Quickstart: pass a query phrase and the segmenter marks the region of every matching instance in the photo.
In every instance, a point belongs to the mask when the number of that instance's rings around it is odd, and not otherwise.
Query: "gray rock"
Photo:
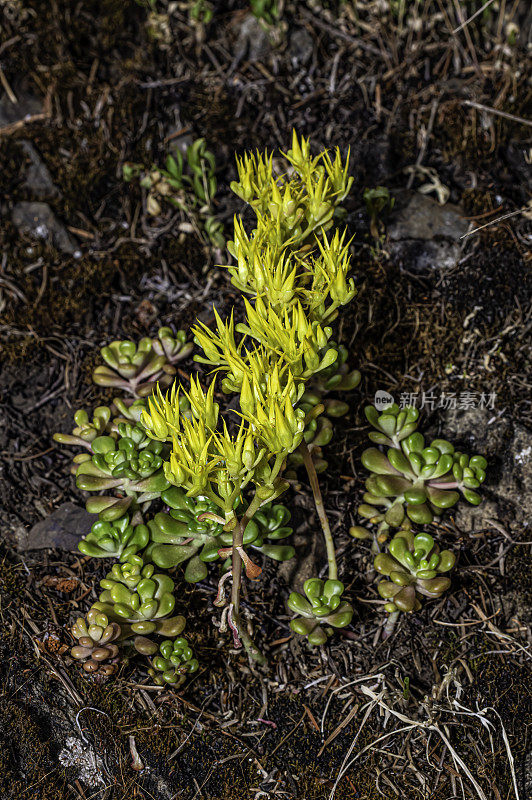
[[[289,52],[289,56],[292,63],[295,67],[307,65],[312,57],[314,50],[314,42],[312,37],[307,30],[303,28],[299,28],[294,31],[290,37]]]
[[[89,788],[96,790],[106,786],[106,782],[104,778],[104,765],[102,760],[97,752],[92,747],[76,736],[68,736],[58,756],[59,763],[64,767],[73,769],[82,783]]]
[[[266,31],[263,26],[257,18],[250,14],[244,18],[239,33],[235,47],[235,64],[239,63],[246,58],[249,62],[261,61],[267,56],[270,50],[270,42]]]
[[[293,590],[303,592],[303,585],[306,580],[318,574],[318,564],[322,565],[326,556],[321,533],[309,537],[309,521],[316,531],[320,530],[320,525],[318,520],[311,510],[307,498],[300,496],[296,505],[304,506],[305,521],[294,532],[290,540],[296,551],[296,557],[280,564],[278,570],[279,577]]]
[[[48,241],[57,249],[66,254],[78,256],[80,252],[78,243],[58,219],[49,205],[42,202],[25,202],[21,201],[14,206],[12,212],[12,220],[21,235],[27,235],[34,238]]]
[[[62,505],[48,517],[35,524],[29,531],[19,528],[15,531],[17,542],[17,549],[23,551],[50,548],[58,548],[69,551],[75,551],[82,536],[88,534],[97,517],[71,502],[67,502]]]
[[[485,455],[488,460],[487,481],[480,490],[483,500],[476,508],[462,500],[453,511],[457,526],[464,531],[491,529],[490,520],[498,522],[515,538],[519,538],[524,529],[529,531],[524,538],[532,538],[532,432],[522,425],[504,417],[495,418],[496,412],[485,408],[473,408],[466,411],[447,411],[440,435],[457,444],[463,443],[470,454],[477,453]]]
[[[455,266],[460,256],[460,247],[456,244],[445,240],[435,241],[408,240],[397,242],[388,248],[393,258],[409,271],[418,272],[427,272],[433,269],[448,268]]]
[[[5,93],[0,99],[0,128],[7,126],[20,121],[26,118],[42,112],[42,102],[33,96],[28,94],[23,94],[17,93],[18,103],[12,103]]]
[[[183,134],[170,140],[168,148],[172,155],[180,153],[183,157],[186,162],[187,149],[192,145],[194,140],[192,136],[188,134]],[[175,130],[170,129],[167,135],[171,137]]]
[[[61,197],[61,193],[58,188],[54,185],[51,175],[46,165],[42,160],[39,154],[29,141],[23,140],[20,143],[25,154],[28,158],[29,162],[23,187],[29,191],[35,200],[53,200]]]
[[[458,445],[458,449],[462,448],[484,454],[488,458],[497,456],[507,448],[508,440],[512,435],[512,427],[510,419],[506,416],[497,417],[497,408],[492,409],[477,406],[472,408],[462,409],[447,409],[443,412],[444,416],[438,435]]]
[[[434,199],[420,193],[415,193],[406,205],[396,211],[388,228],[388,249],[392,257],[397,260],[408,270],[425,271],[435,268],[455,266],[461,251],[460,237],[467,232],[469,224],[459,206],[448,203],[442,206]]]

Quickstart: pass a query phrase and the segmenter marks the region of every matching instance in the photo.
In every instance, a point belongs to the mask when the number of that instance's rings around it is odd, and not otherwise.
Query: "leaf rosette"
[[[169,684],[177,687],[184,683],[187,676],[197,671],[199,664],[186,638],[179,637],[175,639],[163,641],[159,647],[159,654],[152,659],[152,668],[148,671],[157,685]]]
[[[100,350],[105,364],[96,368],[93,373],[93,381],[98,385],[120,389],[138,398],[145,397],[152,393],[157,383],[163,388],[167,388],[173,380],[176,373],[175,364],[189,355],[193,347],[192,343],[186,343],[186,334],[180,330],[174,337],[170,328],[160,328],[157,338],[144,337],[137,343],[127,340],[117,340]]]
[[[169,637],[177,636],[184,628],[185,621],[182,616],[170,617],[175,607],[174,583],[168,575],[155,573],[154,564],[146,564],[140,556],[131,554],[125,562],[113,565],[112,569],[100,583],[103,590],[97,603],[93,605],[94,610],[107,616],[110,620],[119,622],[122,628],[124,638],[135,636],[134,646],[138,651],[148,654],[153,650],[153,643],[144,637],[154,634]]]
[[[448,550],[441,551],[431,536],[425,533],[414,534],[410,531],[404,530],[397,533],[389,544],[387,553],[380,553],[375,557],[374,566],[379,573],[389,577],[389,580],[381,581],[377,586],[380,596],[387,601],[384,607],[386,611],[393,613],[398,611],[409,612],[417,610],[421,607],[420,598],[424,597],[434,599],[439,597],[451,586],[451,580],[445,575],[454,567],[456,559],[454,554]]]
[[[417,410],[405,409],[402,413],[395,405],[379,416],[371,406],[366,411],[367,418],[378,430],[369,434],[373,441],[384,446],[390,445],[385,453],[373,446],[362,453],[362,464],[373,474],[367,479],[363,505],[359,507],[359,514],[373,522],[381,522],[390,527],[410,527],[410,523],[427,524],[446,509],[456,505],[461,495],[470,503],[477,506],[481,501],[481,496],[475,491],[485,479],[487,462],[484,457],[477,455],[472,456],[456,451],[450,442],[437,438],[427,445],[422,434],[411,429],[417,427]],[[383,511],[377,511],[376,507],[382,507]]]
[[[78,488],[88,492],[118,490],[139,503],[144,503],[155,499],[170,485],[164,475],[163,463],[164,445],[160,442],[150,439],[143,432],[144,439],[140,448],[131,437],[122,437],[117,441],[110,436],[98,436],[91,444],[93,455],[81,461],[76,472],[76,484]],[[98,513],[114,503],[106,504],[103,498],[96,498],[93,503],[87,503],[87,509],[92,513]],[[129,504],[122,504],[125,510]]]
[[[228,567],[230,562],[224,555],[224,551],[233,544],[233,531],[225,529],[218,516],[219,508],[204,498],[189,498],[181,488],[173,487],[162,494],[162,499],[169,507],[169,513],[159,512],[148,524],[151,540],[146,555],[159,567],[167,569],[186,563],[184,579],[192,584],[206,578],[208,564],[222,559],[224,568]],[[277,543],[291,535],[292,529],[286,525],[291,516],[285,506],[268,503],[259,509],[244,531],[243,547],[250,547],[275,560],[283,561],[293,557],[295,551],[291,546]],[[245,510],[240,503],[235,510],[240,516]]]
[[[317,578],[312,578],[305,581],[303,588],[304,594],[293,592],[289,595],[288,604],[289,608],[301,616],[291,621],[290,626],[293,631],[308,638],[309,644],[316,646],[324,644],[327,639],[327,631],[324,625],[333,628],[343,628],[351,622],[353,610],[349,603],[341,599],[344,589],[343,583],[335,579],[322,580]]]
[[[79,643],[70,649],[72,657],[83,662],[83,669],[88,673],[98,673],[104,676],[110,676],[116,672],[119,659],[119,650],[118,643],[122,635],[121,627],[118,623],[109,621],[104,614],[93,613],[89,612],[86,619],[82,617],[77,619],[71,630],[73,636]]]
[[[111,558],[124,559],[143,550],[149,544],[149,528],[143,524],[132,525],[127,514],[116,520],[110,521],[99,520],[92,525],[91,530],[78,545],[78,549],[85,555],[97,558]]]

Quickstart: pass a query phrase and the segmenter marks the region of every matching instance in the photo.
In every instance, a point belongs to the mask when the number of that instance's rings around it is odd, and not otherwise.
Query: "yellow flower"
[[[161,441],[169,441],[180,429],[180,418],[179,399],[180,387],[174,384],[170,392],[169,391],[164,397],[158,384],[155,392],[157,393],[148,399],[148,410],[142,411],[140,420],[148,435],[152,438]]]
[[[217,425],[219,410],[219,404],[214,401],[215,380],[213,380],[206,394],[204,392],[199,382],[199,379],[191,376],[191,386],[189,392],[185,392],[185,395],[189,401],[193,415],[199,420],[203,420],[207,428],[211,430],[215,430]]]
[[[213,331],[201,322],[192,329],[196,343],[200,345],[204,352],[206,357],[194,356],[195,360],[202,363],[217,365],[224,362],[226,355],[238,357],[243,343],[242,341],[237,345],[234,338],[234,315],[232,310],[230,318],[227,322],[223,321],[214,307],[213,309],[216,322],[217,333]]]

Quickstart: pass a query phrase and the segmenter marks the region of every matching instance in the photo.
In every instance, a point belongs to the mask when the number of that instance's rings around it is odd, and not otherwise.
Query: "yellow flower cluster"
[[[250,480],[259,486],[268,488],[267,497],[271,499],[281,487],[275,482],[286,456],[300,445],[304,429],[304,412],[293,407],[298,392],[291,378],[281,391],[278,374],[274,373],[265,392],[257,383],[246,378],[241,422],[234,435],[229,432],[226,422],[222,419],[222,432],[218,428],[219,406],[214,402],[215,380],[205,393],[198,381],[192,378],[190,392],[184,392],[191,408],[183,413],[179,407],[179,389],[174,388],[165,395],[159,391],[148,400],[148,408],[142,414],[141,421],[149,436],[160,441],[171,441],[172,449],[169,460],[164,465],[165,478],[172,484],[184,487],[190,496],[206,495],[218,504],[230,518],[235,501]]]
[[[294,131],[291,149],[284,156],[288,164],[287,174],[276,176],[272,154],[247,155],[237,161],[239,181],[231,185],[234,191],[254,208],[258,227],[248,236],[240,219],[235,219],[235,240],[228,246],[237,263],[229,268],[235,287],[253,296],[253,302],[245,299],[245,322],[235,325],[233,313],[224,321],[215,309],[215,329],[200,323],[192,331],[204,354],[195,358],[222,373],[222,390],[240,393],[240,422],[234,433],[223,419],[220,431],[218,405],[214,400],[215,380],[206,393],[194,377],[186,397],[190,409],[179,411],[179,389],[175,388],[164,397],[160,391],[150,399],[141,420],[151,438],[172,442],[171,458],[164,466],[167,481],[185,488],[190,496],[207,495],[223,509],[229,521],[236,498],[247,484],[253,481],[265,500],[279,495],[287,484],[279,477],[286,458],[301,444],[305,428],[305,412],[297,407],[308,379],[335,364],[339,353],[330,342],[332,330],[329,326],[339,308],[355,296],[354,280],[347,278],[350,266],[349,241],[337,231],[330,239],[326,236],[336,207],[344,199],[352,184],[338,150],[333,161],[326,151],[313,158],[306,138],[299,139]]]
[[[265,298],[276,309],[299,299],[313,322],[334,318],[338,306],[348,303],[355,295],[354,281],[346,279],[349,268],[348,242],[337,231],[330,242],[325,232],[333,225],[334,211],[350,191],[353,179],[347,175],[349,157],[343,164],[338,149],[333,162],[326,150],[312,159],[308,140],[298,137],[294,130],[291,149],[284,155],[290,167],[285,174],[274,175],[272,155],[249,154],[237,160],[239,181],[231,183],[231,188],[254,209],[257,216],[257,226],[251,235],[247,234],[240,219],[236,216],[234,226],[234,240],[227,245],[237,264],[228,267],[233,284],[242,292]]]

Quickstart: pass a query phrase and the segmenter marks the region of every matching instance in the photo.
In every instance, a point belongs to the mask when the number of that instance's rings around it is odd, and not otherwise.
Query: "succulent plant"
[[[94,370],[93,381],[98,385],[121,389],[137,398],[145,397],[152,393],[157,383],[163,388],[167,388],[171,383],[176,373],[174,364],[188,356],[192,349],[192,343],[186,343],[186,334],[179,330],[174,338],[171,329],[166,327],[160,329],[157,339],[143,337],[137,345],[132,341],[115,341],[100,350],[106,365],[99,366]]]
[[[284,155],[292,169],[283,176],[274,176],[272,154],[247,154],[241,159],[237,159],[238,181],[231,182],[231,189],[257,212],[260,230],[261,219],[271,224],[271,228],[264,240],[265,245],[278,246],[288,242],[295,248],[302,245],[315,232],[323,232],[332,226],[332,219],[335,209],[347,195],[354,180],[347,175],[348,159],[343,164],[338,150],[333,162],[326,150],[317,157],[312,159],[308,140],[298,137],[294,130],[291,147]],[[228,247],[232,255],[238,259],[238,242],[231,242]],[[232,267],[231,272],[241,284],[242,275],[236,277],[237,269]]]
[[[125,164],[123,168],[123,178],[127,181],[140,177],[140,185],[147,190],[146,209],[149,216],[159,216],[163,210],[160,200],[186,213],[196,229],[202,225],[213,246],[221,247],[225,245],[222,223],[212,215],[212,202],[217,189],[215,155],[208,150],[204,138],[199,138],[191,143],[186,150],[186,161],[183,153],[177,149],[166,157],[165,167],[153,166],[147,171],[142,164]],[[198,25],[203,14],[207,17],[213,13],[209,3],[196,2],[197,18],[194,24]]]
[[[328,580],[307,580],[303,594],[292,593],[289,603],[301,616],[291,624],[314,644],[323,643],[331,629],[349,624],[353,611],[341,597],[344,585],[337,578],[335,547],[313,463],[332,436],[332,420],[349,410],[347,404],[324,396],[328,391],[353,389],[360,379],[358,371],[348,372],[345,349],[332,341],[332,321],[357,292],[351,275],[351,243],[345,231],[331,230],[341,214],[339,207],[354,182],[340,153],[311,155],[309,141],[294,133],[283,173],[273,174],[277,166],[270,154],[247,155],[238,162],[238,180],[231,186],[256,212],[256,228],[248,234],[241,219],[236,218],[234,241],[227,246],[238,264],[228,267],[234,284],[247,295],[244,321],[224,320],[215,312],[217,330],[199,323],[193,332],[205,355],[197,359],[221,372],[222,391],[240,393],[239,425],[220,410],[214,379],[205,390],[193,376],[186,390],[176,384],[164,395],[176,375],[175,363],[191,351],[183,333],[161,328],[156,338],[145,337],[138,342],[117,340],[101,350],[105,364],[94,370],[94,382],[125,391],[133,400],[115,399],[110,407],[100,407],[92,419],[81,413],[72,434],[59,434],[58,441],[80,445],[85,451],[76,455],[72,469],[79,489],[98,494],[87,499],[87,509],[100,517],[81,546],[88,554],[120,558],[101,583],[103,593],[88,614],[97,616],[100,640],[108,627],[117,641],[133,644],[137,651],[154,657],[157,647],[150,637],[151,633],[170,640],[182,633],[185,619],[174,614],[174,581],[153,566],[170,569],[186,561],[185,579],[194,583],[206,575],[208,562],[218,560],[223,569],[216,604],[223,608],[220,628],[231,627],[235,647],[245,646],[250,658],[265,663],[241,617],[240,603],[244,572],[252,581],[261,571],[247,553],[251,548],[280,561],[294,556],[294,548],[282,542],[291,533],[288,510],[274,502],[290,487],[285,475],[287,459],[298,450],[306,467],[327,549]],[[215,188],[214,159],[200,139],[182,156],[169,157],[165,168],[146,172],[141,165],[124,165],[124,179],[139,177],[148,194],[148,213],[159,213],[162,196],[182,211],[197,229],[198,220],[212,221],[211,239],[220,232],[209,204]],[[160,653],[164,681],[177,681],[193,659],[184,642],[167,643]],[[160,498],[168,506],[144,527],[142,519],[150,503]],[[231,599],[221,598],[229,577]],[[146,544],[146,526],[151,540]]]
[[[159,654],[152,659],[152,667],[148,672],[157,685],[171,684],[179,687],[185,680],[187,675],[197,671],[199,665],[187,640],[182,636],[175,639],[163,641],[159,647]]]
[[[291,621],[290,626],[294,632],[306,636],[310,644],[315,646],[324,644],[327,639],[327,631],[321,626],[330,626],[334,628],[342,628],[349,624],[352,618],[353,610],[349,603],[340,599],[345,589],[343,584],[340,580],[331,579],[324,581],[317,578],[311,578],[304,582],[303,588],[305,596],[297,592],[291,592],[287,603],[290,609],[301,616]]]
[[[416,408],[408,406],[402,409],[397,404],[391,403],[381,413],[373,406],[366,406],[364,410],[367,419],[376,430],[368,432],[368,437],[372,442],[382,445],[393,447],[399,447],[401,441],[416,431],[418,424],[419,412]]]
[[[143,550],[149,543],[149,528],[143,524],[132,525],[129,515],[125,515],[112,521],[99,520],[92,525],[91,530],[81,541],[78,545],[78,549],[85,555],[98,558],[113,558],[124,559]]]
[[[139,420],[147,405],[144,400],[129,401],[116,398],[110,407],[96,408],[92,422],[85,411],[76,411],[75,420],[78,424],[71,435],[62,433],[54,434],[54,439],[62,444],[83,446],[88,451],[74,456],[71,471],[75,476],[78,488],[91,492],[116,490],[119,496],[92,497],[87,500],[86,505],[88,512],[99,514],[102,521],[111,522],[119,518],[130,509],[137,510],[140,503],[144,508],[170,485],[164,477],[163,460],[168,448],[160,442],[149,437]],[[180,408],[190,408],[185,396],[180,403]]]
[[[106,614],[112,618],[118,618],[131,623],[141,622],[141,629],[131,628],[138,633],[152,632],[155,628],[154,620],[169,617],[174,609],[175,601],[173,593],[174,585],[173,581],[168,575],[157,573],[153,564],[145,563],[142,557],[136,554],[128,556],[122,563],[115,563],[110,571],[100,584],[103,589],[98,602],[94,607]],[[150,632],[146,623],[153,624]],[[109,606],[108,610],[101,606]]]
[[[71,630],[72,634],[79,642],[71,650],[71,655],[76,659],[84,662],[83,667],[86,672],[94,673],[98,672],[106,677],[115,673],[120,659],[120,648],[130,644],[141,655],[153,656],[158,652],[158,645],[147,636],[154,634],[168,638],[178,636],[185,629],[185,618],[180,616],[155,619],[151,624],[144,622],[128,622],[114,612],[113,607],[100,602],[92,606],[85,618],[79,616]]]
[[[89,673],[99,673],[105,676],[111,676],[117,669],[119,650],[117,642],[121,639],[122,630],[118,623],[109,621],[105,614],[90,610],[86,619],[79,617],[71,629],[73,637],[79,642],[70,651],[72,656],[77,660],[83,661],[83,669]]]
[[[90,450],[92,442],[99,436],[105,433],[111,420],[111,409],[105,406],[101,406],[94,410],[92,420],[89,415],[85,410],[81,409],[75,412],[74,417],[75,425],[71,434],[59,433],[55,433],[53,436],[54,441],[67,445],[77,445],[85,447]]]
[[[207,564],[223,557],[223,551],[232,545],[233,535],[231,531],[224,531],[224,525],[211,515],[219,514],[217,506],[204,498],[190,498],[180,489],[173,487],[162,494],[162,499],[170,508],[169,513],[160,512],[148,523],[151,539],[146,555],[159,567],[169,569],[187,561],[184,579],[192,583],[204,579],[207,574]],[[295,554],[293,547],[269,542],[265,539],[276,541],[289,537],[293,530],[285,525],[291,517],[285,506],[268,503],[260,508],[246,527],[243,540],[244,547],[251,547],[274,560],[287,560]],[[237,507],[238,514],[244,510]]]
[[[158,330],[157,337],[152,339],[152,344],[154,353],[159,356],[164,356],[169,364],[174,365],[188,356],[192,352],[193,346],[191,342],[187,344],[185,331],[179,329],[175,335],[169,326],[163,326]]]
[[[104,437],[115,439],[126,437],[132,438],[137,447],[145,446],[140,442],[144,441],[146,445],[148,440],[142,427],[138,425],[142,411],[146,408],[145,400],[130,401],[116,398],[110,406],[101,406],[95,409],[91,419],[86,411],[82,409],[75,412],[74,417],[75,426],[70,434],[60,432],[53,435],[53,439],[58,443],[71,446],[80,446],[92,453],[93,449],[92,445],[95,440]],[[85,452],[73,458],[72,473],[76,474],[79,464],[91,458]]]
[[[120,436],[118,440],[107,436],[97,437],[92,443],[92,463],[105,473],[114,478],[126,478],[130,480],[137,480],[149,477],[162,467],[164,447],[162,443],[149,438],[142,427],[138,425],[133,426],[128,423],[122,423],[118,425]]]
[[[135,498],[140,504],[155,499],[170,485],[164,475],[162,454],[165,447],[161,442],[148,438],[143,430],[136,427],[132,430],[141,432],[142,441],[137,442],[131,437],[123,436],[116,440],[110,436],[98,436],[91,444],[92,456],[84,455],[83,460],[78,457],[74,459],[78,464],[76,471],[76,484],[78,488],[89,492],[113,489]],[[91,511],[102,502],[96,502],[86,508]]]
[[[168,575],[155,573],[153,564],[145,563],[141,556],[131,555],[124,561],[113,565],[112,569],[100,583],[103,590],[98,601],[92,607],[91,612],[105,615],[109,620],[120,624],[123,641],[133,639],[133,645],[138,652],[147,655],[153,655],[158,647],[147,637],[154,634],[168,638],[178,636],[185,627],[185,619],[181,616],[170,616],[175,607],[174,583]]]
[[[390,527],[410,527],[410,521],[420,524],[427,524],[446,509],[456,504],[461,494],[471,504],[478,505],[482,499],[475,490],[485,480],[486,459],[480,455],[470,456],[456,451],[448,441],[436,438],[427,446],[421,433],[417,432],[417,410],[408,408],[401,412],[395,404],[379,415],[373,407],[367,407],[366,412],[369,421],[378,430],[369,434],[371,439],[381,445],[390,445],[385,453],[375,448],[368,448],[362,455],[362,463],[373,475],[366,480],[366,491],[363,504],[358,509],[360,515],[374,522],[379,522]]]
[[[380,595],[387,601],[384,607],[386,611],[393,613],[399,611],[410,612],[421,608],[420,597],[439,598],[450,586],[451,580],[443,574],[452,570],[456,560],[454,554],[448,550],[441,551],[431,536],[425,533],[414,534],[407,530],[402,530],[395,535],[388,545],[388,553],[380,553],[375,557],[374,566],[379,573],[390,578],[379,583],[377,588]]]

